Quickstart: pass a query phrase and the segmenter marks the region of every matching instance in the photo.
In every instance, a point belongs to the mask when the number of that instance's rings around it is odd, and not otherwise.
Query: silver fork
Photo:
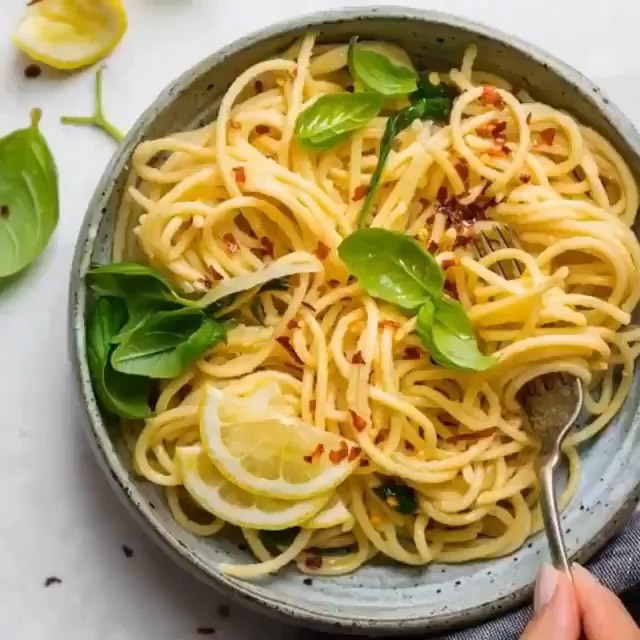
[[[551,557],[553,565],[571,577],[557,503],[554,480],[554,473],[560,461],[562,444],[577,419],[583,404],[583,393],[580,381],[574,376],[564,372],[541,375],[531,380],[520,390],[519,400],[527,416],[530,430],[540,439],[541,447],[536,466],[540,487],[540,505]],[[473,245],[476,255],[482,257],[497,249],[511,247],[520,248],[518,241],[508,228],[502,226],[494,227],[492,236],[487,232],[480,232],[474,240]],[[495,266],[495,271],[505,278],[511,279],[523,276],[523,272],[518,262],[510,259],[506,265],[498,262]]]

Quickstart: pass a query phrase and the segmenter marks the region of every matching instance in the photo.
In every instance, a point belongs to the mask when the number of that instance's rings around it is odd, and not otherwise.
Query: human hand
[[[578,640],[581,631],[585,640],[640,640],[640,630],[617,597],[610,591],[599,583],[588,571],[575,564],[572,569],[574,581],[573,585],[566,575],[548,566],[542,568],[537,580],[534,601],[534,617],[527,626],[521,640]]]

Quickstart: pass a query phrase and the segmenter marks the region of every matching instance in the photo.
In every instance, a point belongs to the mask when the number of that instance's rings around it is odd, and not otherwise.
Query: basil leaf
[[[408,95],[416,90],[418,77],[414,70],[405,66],[397,65],[386,56],[380,53],[357,44],[357,37],[353,37],[350,42],[348,55],[350,72],[356,83],[385,96],[397,96]]]
[[[177,377],[209,348],[225,338],[226,330],[223,324],[205,317],[202,311],[190,307],[169,311],[162,311],[151,315],[132,331],[116,348],[111,357],[111,364],[118,371],[132,375],[165,379]]]
[[[495,365],[497,361],[493,356],[483,355],[478,348],[472,324],[461,305],[455,301],[443,298],[435,301],[427,301],[419,311],[416,330],[433,360],[440,365],[450,368],[465,371],[484,371]]]
[[[109,363],[109,358],[112,348],[110,343],[125,322],[127,315],[123,301],[113,298],[100,298],[88,316],[86,339],[87,358],[95,392],[101,404],[105,410],[120,417],[130,419],[142,419],[151,415],[148,400],[151,382],[144,379],[125,375],[114,370]]]
[[[38,127],[41,113],[38,109],[31,112],[31,126],[25,129],[17,130],[0,140],[0,278],[17,273],[33,262],[45,248],[57,224],[59,216],[58,184],[57,171],[53,157],[45,140]]]
[[[295,125],[295,137],[301,145],[312,150],[321,150],[328,149],[347,139],[352,132],[361,128],[381,111],[383,104],[383,99],[381,95],[372,92],[356,93],[345,93],[323,95],[298,115]]]
[[[393,481],[389,481],[378,486],[373,489],[374,493],[390,507],[399,513],[404,514],[412,514],[417,511],[418,505],[414,489],[406,485],[397,483]]]
[[[423,77],[419,79],[416,92],[410,97],[411,101],[415,103],[421,101],[429,103],[425,107],[425,118],[444,119],[449,115],[455,95],[454,90],[449,86],[443,83],[436,85],[431,84],[428,79]]]
[[[116,335],[111,340],[111,344],[119,344],[128,338],[133,332],[137,328],[141,325],[152,315],[160,311],[170,310],[169,303],[164,304],[160,302],[142,300],[141,302],[129,299],[127,303],[128,318],[126,323]]]
[[[425,106],[424,102],[420,102],[407,106],[388,118],[386,123],[385,130],[382,137],[379,150],[378,161],[371,178],[368,191],[358,216],[358,226],[361,226],[366,218],[378,190],[380,181],[387,158],[392,148],[393,142],[398,133],[409,127],[414,120],[423,117]]]
[[[338,254],[349,270],[358,280],[361,287],[371,295],[407,309],[415,309],[433,296],[440,297],[442,293],[444,280],[442,272],[434,257],[425,251],[417,241],[402,233],[378,228],[360,229],[346,237],[338,247]]]
[[[169,281],[161,274],[150,266],[132,262],[119,262],[95,267],[86,273],[86,281],[97,296],[135,298],[137,302],[150,301],[168,302],[184,306],[197,306],[198,302],[194,300],[190,300],[179,295],[174,291]]]

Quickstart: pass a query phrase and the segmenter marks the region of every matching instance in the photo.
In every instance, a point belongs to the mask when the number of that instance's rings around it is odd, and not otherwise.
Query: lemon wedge
[[[272,530],[280,530],[299,525],[310,519],[323,508],[330,498],[330,494],[325,494],[308,500],[293,502],[253,495],[236,486],[220,474],[199,445],[194,445],[187,447],[177,447],[176,456],[182,471],[184,486],[193,498],[202,508],[216,516],[236,526],[253,529]]]
[[[302,525],[304,529],[327,529],[333,527],[344,525],[353,525],[354,521],[354,517],[348,510],[341,498],[335,495],[329,503],[325,507],[309,520]]]
[[[258,388],[248,395],[241,398],[230,396],[211,385],[205,391],[201,412],[201,438],[207,454],[222,474],[230,481],[253,494],[288,500],[306,499],[331,491],[350,475],[358,461],[359,449],[354,443],[336,434],[318,429],[291,415],[288,405],[283,404],[282,395],[277,386]]]
[[[29,7],[26,15],[13,33],[13,39],[15,46],[34,59],[57,69],[70,70],[88,66],[107,56],[122,38],[127,28],[127,18],[121,0],[42,0]]]

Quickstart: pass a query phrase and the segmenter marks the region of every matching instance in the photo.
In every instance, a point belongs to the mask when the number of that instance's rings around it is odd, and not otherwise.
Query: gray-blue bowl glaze
[[[495,72],[529,91],[534,97],[566,110],[607,137],[623,155],[637,178],[640,174],[640,138],[631,124],[587,78],[536,48],[487,27],[440,13],[412,9],[373,7],[321,13],[266,28],[216,52],[168,86],[134,126],[107,167],[93,197],[80,232],[71,277],[70,306],[70,341],[75,373],[88,416],[87,431],[99,460],[117,491],[151,536],[175,559],[214,587],[282,618],[313,627],[379,635],[431,631],[469,625],[523,603],[530,597],[537,568],[548,555],[544,535],[537,535],[510,557],[455,566],[433,565],[420,569],[391,565],[370,565],[349,576],[315,579],[312,586],[303,585],[303,577],[294,570],[257,582],[241,582],[218,573],[219,563],[249,561],[248,555],[226,539],[198,539],[175,524],[158,489],[134,476],[123,448],[113,441],[92,390],[84,348],[86,294],[82,278],[91,261],[110,258],[115,215],[122,194],[131,152],[140,141],[193,127],[211,119],[226,88],[245,68],[285,48],[294,38],[312,27],[324,40],[345,42],[352,34],[398,42],[425,68],[447,68],[459,64],[465,47],[473,41],[479,45],[477,68]],[[640,491],[640,465],[632,455],[640,450],[639,387],[637,381],[620,414],[602,435],[582,451],[582,478],[579,491],[562,517],[569,554],[584,562],[614,534],[637,504]]]

